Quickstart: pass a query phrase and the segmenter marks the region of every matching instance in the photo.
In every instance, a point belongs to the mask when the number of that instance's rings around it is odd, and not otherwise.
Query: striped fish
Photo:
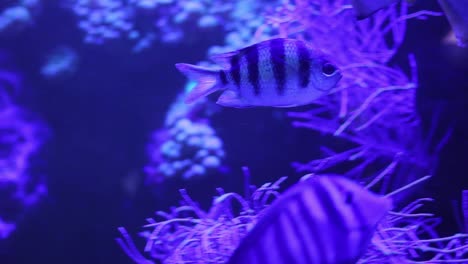
[[[229,260],[228,264],[264,264],[345,264],[356,263],[365,252],[375,230],[377,224],[392,207],[392,199],[375,195],[363,187],[346,178],[339,176],[313,176],[300,182],[288,190],[273,203],[250,232],[242,241]]]
[[[224,106],[241,108],[258,106],[291,107],[309,104],[326,93],[335,86],[342,76],[338,69],[330,63],[319,53],[311,49],[305,42],[293,39],[276,38],[252,45],[236,51],[213,56],[210,58],[223,68],[218,70],[182,63],[176,64],[177,69],[190,78],[197,81],[197,86],[187,95],[186,102],[190,103],[217,91],[224,91],[218,99],[217,103]]]

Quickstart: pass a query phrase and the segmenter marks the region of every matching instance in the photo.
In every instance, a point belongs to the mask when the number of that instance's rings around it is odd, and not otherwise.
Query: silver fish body
[[[313,50],[303,41],[293,39],[277,38],[258,43],[247,47],[240,50],[213,56],[212,59],[224,68],[220,70],[213,70],[188,64],[176,64],[177,68],[189,77],[196,80],[198,84],[188,96],[186,101],[190,103],[202,97],[219,90],[224,91],[218,99],[217,103],[224,106],[235,107],[271,106],[276,107],[291,107],[309,104],[332,89],[341,78],[341,74],[337,68],[326,60],[319,52]]]
[[[375,195],[361,186],[341,176],[316,176],[300,182],[287,191],[272,204],[254,227],[244,239],[229,260],[228,264],[239,264],[243,263],[258,264],[264,263],[275,264],[346,264],[356,263],[366,250],[378,223],[392,207],[392,199]]]

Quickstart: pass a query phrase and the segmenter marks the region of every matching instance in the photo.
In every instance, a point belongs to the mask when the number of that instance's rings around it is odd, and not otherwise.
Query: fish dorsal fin
[[[210,59],[222,67],[227,69],[230,68],[230,62],[231,58],[239,54],[239,51],[230,51],[232,52],[228,52],[219,54],[215,54],[210,56]]]
[[[279,56],[278,46],[272,45],[272,43],[277,42],[283,42],[285,46],[292,42],[298,42],[299,40],[284,38],[272,38],[258,43],[253,44],[238,50],[219,54],[211,55],[210,59],[224,68],[230,69],[231,65],[231,59],[236,56],[241,56],[252,52],[254,48],[259,52],[260,52],[266,49],[270,49],[270,55],[272,59],[273,63],[280,63],[285,65],[294,71],[298,71],[298,65],[292,64],[285,58]],[[304,42],[305,48],[309,49],[308,45]],[[310,53],[311,59],[316,53]]]
[[[224,68],[230,68],[231,64],[230,62],[233,57],[236,56],[240,56],[247,53],[252,50],[253,47],[256,46],[257,50],[261,50],[270,47],[270,42],[274,40],[283,39],[281,38],[273,38],[271,39],[266,40],[256,43],[254,43],[245,47],[233,51],[211,55],[210,58],[211,60]]]

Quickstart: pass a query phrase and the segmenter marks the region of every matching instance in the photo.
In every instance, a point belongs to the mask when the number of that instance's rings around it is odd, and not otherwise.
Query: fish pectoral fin
[[[252,106],[247,104],[244,102],[242,100],[237,92],[230,90],[225,90],[217,100],[217,104],[228,107],[243,108],[253,107]]]

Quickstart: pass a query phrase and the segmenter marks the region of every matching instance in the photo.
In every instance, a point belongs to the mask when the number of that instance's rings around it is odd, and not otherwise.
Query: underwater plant
[[[391,212],[377,227],[376,234],[373,238],[370,246],[365,256],[358,261],[358,263],[387,263],[390,261],[397,263],[462,263],[468,261],[468,234],[461,233],[446,237],[439,237],[436,230],[436,226],[440,223],[441,219],[434,217],[433,213],[428,213],[421,210],[428,203],[434,200],[430,198],[419,198],[404,207],[397,212]]]
[[[245,196],[235,193],[227,193],[221,188],[217,188],[218,196],[214,197],[211,207],[207,212],[202,210],[188,195],[186,190],[180,190],[183,200],[180,206],[172,208],[170,212],[157,212],[158,219],[147,218],[148,224],[143,227],[151,230],[139,233],[146,242],[143,253],[136,247],[131,237],[123,227],[119,228],[122,237],[116,239],[127,255],[137,263],[154,263],[154,259],[166,263],[226,263],[247,234],[254,229],[260,219],[279,207],[269,207],[284,196],[278,190],[281,183],[285,181],[286,177],[282,177],[273,183],[267,183],[258,188],[249,185],[248,180],[250,176],[248,169],[243,167],[246,181]],[[400,263],[459,263],[468,260],[468,234],[462,233],[447,237],[439,237],[434,227],[440,222],[433,214],[420,211],[424,205],[433,200],[429,198],[420,198],[408,204],[394,208],[377,226],[367,249],[357,263],[387,263],[391,262]],[[406,190],[430,178],[429,176],[417,180],[397,190],[393,193],[386,194],[387,197]],[[321,175],[307,175],[302,178],[306,180],[311,177],[317,177]]]
[[[356,21],[352,8],[346,1],[297,0],[286,4],[269,14],[267,27],[271,27],[281,36],[305,39],[311,46],[320,50],[341,70],[343,77],[335,89],[312,103],[310,110],[301,112],[293,111],[289,113],[294,127],[310,129],[333,137],[333,144],[322,146],[324,157],[305,163],[292,163],[299,172],[326,172],[346,169],[343,174],[351,178],[372,181],[375,168],[380,168],[381,173],[379,177],[389,173],[407,172],[403,178],[390,178],[397,185],[403,185],[433,169],[434,153],[429,154],[427,143],[423,138],[421,123],[415,109],[416,99],[416,90],[418,86],[416,62],[414,56],[408,55],[410,75],[389,63],[404,40],[406,21],[412,18],[424,19],[428,16],[440,14],[429,11],[419,11],[409,14],[405,2],[380,11],[366,20]],[[389,188],[393,185],[387,182]]]
[[[48,133],[44,124],[36,117],[27,111],[14,104],[10,94],[18,91],[19,79],[14,73],[4,72],[0,72],[0,92],[1,96],[0,117],[0,199],[2,202],[0,208],[0,239],[5,239],[15,230],[17,221],[21,219],[28,207],[32,206],[38,202],[40,198],[46,194],[47,190],[46,186],[40,175],[31,172],[31,161],[38,153],[41,147],[44,143]]]
[[[242,239],[255,224],[262,213],[279,195],[278,189],[287,177],[283,177],[272,183],[266,183],[257,189],[249,184],[250,172],[244,166],[243,170],[246,181],[244,197],[237,193],[226,192],[221,188],[217,188],[218,195],[213,198],[212,204],[208,212],[201,209],[197,203],[191,199],[186,190],[182,189],[180,193],[183,199],[180,206],[172,208],[170,212],[156,212],[157,219],[147,218],[148,224],[143,227],[152,230],[139,233],[146,241],[144,252],[148,254],[150,259],[144,257],[136,247],[127,231],[123,228],[118,228],[123,237],[116,240],[127,255],[137,263],[155,263],[151,260],[159,260],[163,263],[225,263],[229,258]]]
[[[174,101],[167,113],[164,128],[157,130],[153,133],[151,142],[147,146],[150,163],[145,168],[149,182],[162,182],[165,178],[176,177],[181,177],[185,179],[210,175],[219,174],[223,168],[224,152],[222,140],[216,135],[216,131],[211,126],[208,117],[210,114],[210,105],[205,102],[193,105],[186,105],[183,101],[183,94]]]
[[[351,179],[373,192],[395,198],[395,207],[378,225],[366,251],[357,263],[468,263],[468,234],[462,233],[445,237],[438,234],[437,227],[441,220],[422,208],[433,198],[418,198],[408,201],[412,193],[406,190],[430,178],[437,165],[437,156],[450,134],[449,132],[435,147],[430,146],[433,130],[424,136],[421,121],[416,112],[417,67],[415,58],[409,54],[409,74],[390,62],[404,40],[407,19],[421,19],[441,14],[429,11],[408,12],[407,3],[394,4],[365,20],[357,21],[349,1],[294,0],[284,1],[283,5],[270,9],[264,24],[259,26],[255,35],[261,35],[265,32],[272,37],[280,36],[303,40],[323,52],[342,70],[343,78],[335,89],[312,104],[311,109],[304,112],[289,112],[294,128],[307,128],[332,137],[330,142],[322,147],[325,156],[306,163],[293,162],[297,172],[318,175],[333,173]],[[232,219],[232,207],[220,210],[214,202],[211,208],[227,212],[227,217],[217,219],[207,226],[204,220],[205,213],[182,191],[185,203],[170,213],[157,213],[164,216],[161,222],[151,219],[146,227],[153,230],[142,234],[147,243],[144,251],[149,257],[143,256],[133,243],[125,229],[119,229],[123,237],[117,240],[126,253],[137,263],[152,263],[155,259],[165,263],[225,263],[249,232],[238,232],[237,225],[244,226],[245,222],[236,220],[235,225],[224,225],[224,219]],[[248,231],[255,229],[255,224],[268,213],[270,203],[265,203],[266,208],[256,211],[244,206],[242,211],[250,212]],[[283,197],[276,190],[275,197]],[[238,194],[230,193],[234,197],[243,197]],[[249,206],[249,200],[247,195],[245,201]],[[186,210],[193,213],[185,216]]]
[[[425,138],[420,120],[416,112],[416,90],[418,86],[416,61],[413,55],[409,56],[410,75],[408,77],[402,70],[388,64],[404,40],[406,20],[413,18],[424,19],[428,16],[441,15],[431,11],[420,11],[408,14],[406,2],[391,6],[378,12],[368,19],[356,22],[351,8],[346,1],[304,1],[298,0],[285,6],[270,17],[269,22],[281,35],[292,36],[309,41],[312,46],[321,47],[343,71],[343,77],[335,91],[315,102],[311,110],[304,112],[289,112],[293,126],[311,129],[333,137],[330,146],[322,146],[324,157],[304,163],[294,162],[293,166],[300,172],[311,172],[315,173],[334,172],[366,184],[368,188],[383,194],[390,192],[397,186],[402,186],[426,174],[433,174],[437,165],[437,156],[449,136],[451,131],[433,148],[429,146],[434,127]],[[358,263],[382,263],[391,259],[400,263],[417,262],[444,263],[466,261],[467,237],[463,234],[440,238],[435,230],[438,220],[434,220],[431,214],[413,212],[422,206],[422,202],[432,200],[427,198],[417,200],[402,209],[400,213],[393,213],[380,225],[373,239],[371,248]],[[399,196],[398,203],[404,204],[403,198]]]

